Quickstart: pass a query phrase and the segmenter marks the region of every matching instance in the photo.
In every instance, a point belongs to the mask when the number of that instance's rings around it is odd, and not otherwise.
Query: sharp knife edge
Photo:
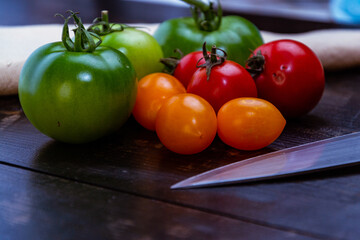
[[[358,164],[360,163],[360,132],[356,132],[305,144],[285,149],[243,160],[214,169],[186,179],[171,186],[171,189],[176,189],[195,188],[228,184],[249,182],[297,175],[312,172]],[[236,169],[248,168],[248,171],[254,171],[253,167],[258,167],[270,160],[268,159],[276,159],[275,163],[284,165],[278,167],[278,171],[267,173],[265,168],[265,173],[257,172],[251,176],[246,176],[246,171],[243,177],[236,175]],[[224,176],[228,171],[236,177],[231,177]],[[268,166],[276,169],[276,164]],[[341,156],[337,155],[337,151],[341,153]],[[306,154],[302,153],[308,153],[306,158]]]

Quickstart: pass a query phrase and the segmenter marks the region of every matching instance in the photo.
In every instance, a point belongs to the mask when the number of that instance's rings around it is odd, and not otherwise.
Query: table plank
[[[0,164],[0,235],[2,240],[27,239],[136,239],[236,239],[240,238],[253,239],[298,239],[307,240],[316,239],[306,236],[302,236],[289,231],[283,231],[196,210],[126,194],[115,191],[68,180],[6,165]]]
[[[353,70],[348,72],[327,73],[326,91],[318,107],[310,114],[300,119],[289,121],[281,137],[272,145],[259,151],[247,152],[232,149],[216,139],[209,149],[200,154],[184,156],[173,153],[164,148],[158,140],[155,133],[145,130],[132,119],[117,133],[93,143],[81,145],[69,145],[54,141],[38,132],[28,121],[20,110],[16,97],[3,98],[0,105],[0,162],[23,167],[69,180],[126,193],[140,197],[153,199],[171,204],[199,210],[261,226],[294,232],[300,235],[323,239],[355,239],[360,233],[357,223],[360,219],[360,208],[358,204],[360,196],[360,167],[355,167],[323,173],[289,178],[281,180],[223,187],[181,191],[170,190],[169,187],[176,182],[192,175],[239,160],[265,153],[359,130],[360,97],[358,93],[360,86],[360,71]]]

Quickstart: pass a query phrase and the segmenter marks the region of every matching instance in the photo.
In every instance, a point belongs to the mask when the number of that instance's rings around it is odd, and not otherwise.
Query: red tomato
[[[263,45],[257,48],[254,52],[256,55],[261,53],[265,62],[263,66],[257,66],[254,68],[261,68],[259,74],[254,77],[258,92],[258,97],[268,100],[276,106],[282,113],[286,117],[297,117],[305,114],[312,110],[318,103],[323,93],[325,84],[324,71],[321,62],[311,49],[302,43],[292,40],[278,40]],[[251,67],[248,59],[248,68]]]
[[[197,64],[201,64],[205,63],[204,59],[200,59],[203,58],[203,52],[201,51],[197,51],[188,54],[184,56],[184,57],[180,59],[174,71],[173,75],[186,87],[187,87],[190,81],[192,76],[197,69]],[[200,62],[197,61],[201,60],[200,61]]]
[[[218,135],[223,142],[235,148],[242,150],[256,150],[267,146],[277,139],[285,127],[286,121],[278,109],[271,103],[265,100],[257,98],[238,98],[230,101],[223,105],[219,111],[217,116],[218,126]]]
[[[185,93],[186,91],[183,85],[174,77],[168,74],[164,73],[154,73],[148,75],[141,79],[138,83],[138,88],[136,100],[134,108],[132,112],[135,119],[144,127],[150,130],[154,131],[155,127],[156,115],[160,108],[163,103],[167,98],[180,93]]]
[[[244,67],[235,62],[226,59],[222,64],[212,67],[211,70],[209,79],[207,81],[207,72],[206,68],[200,68],[194,73],[190,82],[187,88],[187,92],[201,96],[211,104],[216,112],[219,110],[222,105],[232,99],[242,97],[257,97],[257,91],[255,83],[251,76]]]
[[[179,94],[169,98],[164,102],[157,115],[156,122],[156,132],[163,145],[172,151],[181,154],[193,154],[201,152],[209,146],[215,137],[217,129],[217,121],[215,112],[209,103],[205,100],[197,95],[184,93],[186,94]]]

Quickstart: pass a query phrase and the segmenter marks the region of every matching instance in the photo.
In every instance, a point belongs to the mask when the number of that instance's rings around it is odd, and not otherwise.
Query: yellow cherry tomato
[[[180,94],[169,98],[164,102],[157,115],[156,122],[156,132],[163,145],[172,151],[181,154],[193,154],[198,153],[206,149],[212,142],[216,135],[217,127],[217,123],[215,111],[209,103],[199,96],[192,94],[186,93],[184,94]]]
[[[132,113],[135,119],[144,127],[150,130],[155,131],[155,122],[157,113],[163,103],[167,98],[177,94],[184,93],[186,92],[186,90],[180,81],[171,75],[164,73],[153,73],[146,76],[139,81],[138,86],[138,90],[135,105]]]
[[[238,98],[225,103],[219,110],[217,118],[218,124],[218,135],[223,142],[235,148],[242,150],[257,150],[265,147],[269,145],[279,137],[285,127],[286,121],[278,109],[271,103],[265,100],[257,98]]]

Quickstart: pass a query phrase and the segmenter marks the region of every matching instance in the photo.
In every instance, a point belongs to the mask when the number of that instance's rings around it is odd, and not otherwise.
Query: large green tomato
[[[136,99],[137,85],[135,70],[126,56],[117,50],[101,46],[90,52],[69,51],[61,41],[44,45],[33,52],[27,60],[22,69],[19,81],[19,97],[21,105],[26,116],[35,127],[43,133],[59,141],[71,143],[82,143],[92,141],[115,131],[121,127],[130,115]]]
[[[156,39],[148,33],[139,29],[122,24],[109,23],[108,18],[108,11],[102,11],[101,14],[102,14],[101,18],[97,18],[98,22],[97,22],[88,28],[88,30],[100,35],[102,39],[102,45],[114,48],[124,53],[129,59],[133,65],[137,74],[138,80],[151,73],[163,71],[164,66],[159,60],[164,57],[162,50]]]
[[[218,5],[219,9],[217,15],[212,8],[212,4],[208,5],[202,0],[182,0],[194,5],[194,18],[187,17],[170,19],[161,23],[155,32],[154,36],[161,46],[165,57],[167,58],[174,55],[174,50],[179,49],[185,55],[189,53],[201,50],[204,42],[209,46],[213,45],[227,52],[227,59],[232,60],[244,66],[251,53],[259,46],[263,44],[263,40],[257,27],[249,21],[239,16],[230,16],[222,17],[220,4]]]

